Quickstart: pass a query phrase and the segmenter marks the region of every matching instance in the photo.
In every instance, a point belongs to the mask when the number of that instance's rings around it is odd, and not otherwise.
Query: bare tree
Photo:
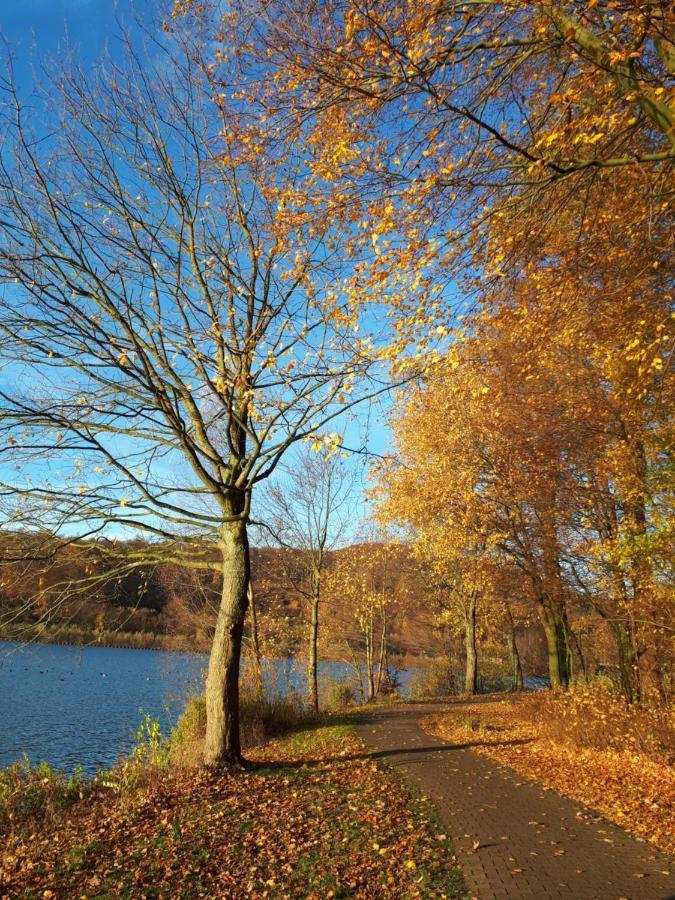
[[[280,478],[265,491],[261,506],[266,531],[275,545],[287,551],[281,561],[284,580],[306,601],[309,615],[308,646],[308,697],[311,708],[318,712],[318,647],[320,607],[323,596],[325,570],[329,562],[329,555],[345,538],[353,525],[355,476],[354,470],[347,467],[341,457],[324,449],[298,449],[290,461],[282,466]]]
[[[7,522],[22,535],[32,534],[32,554],[48,560],[61,545],[97,536],[101,547],[136,531],[156,538],[124,564],[167,561],[220,573],[222,588],[206,683],[207,727],[204,755],[207,764],[237,763],[241,758],[238,716],[239,664],[250,574],[247,526],[253,488],[274,471],[286,450],[295,442],[324,429],[346,409],[387,389],[376,335],[365,341],[356,331],[362,306],[356,298],[340,236],[331,230],[330,211],[322,218],[289,211],[288,196],[301,194],[306,170],[301,147],[271,156],[259,142],[252,147],[233,94],[217,94],[199,57],[199,38],[186,26],[158,37],[150,33],[140,49],[127,37],[119,54],[85,70],[75,62],[60,67],[28,105],[19,97],[9,64],[0,85],[3,140],[0,149],[0,430],[3,461],[0,492]]]

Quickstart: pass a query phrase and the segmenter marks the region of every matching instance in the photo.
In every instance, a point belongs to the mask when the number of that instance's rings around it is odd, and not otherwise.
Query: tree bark
[[[380,694],[383,676],[385,668],[387,653],[387,622],[386,611],[383,606],[381,610],[381,630],[377,677],[375,689],[376,696]]]
[[[476,600],[473,596],[469,602],[468,608],[465,611],[465,637],[466,659],[465,684],[465,694],[474,695],[477,693],[477,661],[476,638]]]
[[[515,627],[510,608],[506,607],[507,613],[508,631],[507,636],[508,646],[512,668],[513,682],[512,691],[518,692],[523,690],[524,684],[521,660],[516,641]]]
[[[372,612],[368,616],[367,624],[366,639],[366,662],[368,690],[368,702],[374,700],[375,696],[374,658],[374,624]]]
[[[357,656],[349,642],[347,641],[347,645],[350,651],[352,658],[352,662],[351,662],[358,680],[359,690],[362,704],[366,703],[366,695],[365,686],[363,678],[363,674],[361,665],[358,660]]]
[[[204,748],[204,761],[207,766],[236,765],[242,762],[239,721],[239,684],[240,662],[244,622],[248,601],[248,587],[250,579],[250,563],[247,531],[245,522],[237,521],[224,525],[221,534],[221,548],[223,564],[223,580],[221,600],[209,662],[206,684],[206,703],[207,721]]]
[[[639,663],[629,623],[622,621],[613,621],[612,630],[616,642],[619,665],[619,673],[621,688],[627,703],[639,702],[640,698],[640,682]]]
[[[318,685],[318,655],[317,651],[318,647],[319,609],[319,597],[315,595],[310,598],[310,618],[308,668],[308,696],[310,708],[316,713],[319,713]]]
[[[254,674],[258,694],[262,697],[264,692],[262,668],[262,660],[260,648],[257,615],[257,609],[251,580],[249,578],[248,593],[248,601],[251,618],[251,642],[253,658]]]
[[[542,599],[540,606],[542,621],[546,639],[547,647],[548,664],[551,687],[556,688],[567,687],[569,682],[568,655],[568,650],[563,621],[560,615],[550,608],[546,601]]]

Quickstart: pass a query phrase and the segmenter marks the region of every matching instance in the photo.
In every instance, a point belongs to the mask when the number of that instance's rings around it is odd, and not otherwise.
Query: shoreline
[[[52,631],[30,627],[22,628],[9,632],[5,630],[0,631],[0,641],[25,645],[36,644],[47,644],[87,648],[92,647],[201,654],[208,654],[210,646],[206,642],[193,645],[183,636],[155,635],[151,638],[135,632],[105,632],[100,635],[78,628],[66,627],[57,627]]]

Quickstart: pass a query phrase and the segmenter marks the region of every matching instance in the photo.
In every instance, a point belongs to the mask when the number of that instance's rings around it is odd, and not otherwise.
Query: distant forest
[[[0,577],[0,638],[207,652],[211,642],[220,590],[220,575],[216,572],[195,571],[166,562],[138,567],[124,564],[125,554],[130,559],[147,547],[140,541],[118,544],[113,559],[94,542],[63,547],[49,563],[12,560],[13,540],[4,539]],[[421,659],[447,656],[456,660],[458,670],[464,666],[461,634],[440,622],[422,572],[404,547],[385,548],[381,545],[359,545],[331,553],[331,567],[357,553],[369,559],[386,559],[376,574],[379,589],[389,602],[387,657],[392,667],[414,665]],[[259,642],[263,655],[303,657],[306,651],[307,612],[302,590],[302,565],[291,550],[253,546],[251,551],[253,595]],[[352,608],[348,593],[335,586],[327,593],[320,653],[323,658],[350,661],[360,657],[365,639],[358,612]],[[537,625],[524,621],[516,628],[525,673],[545,672],[545,647]],[[486,627],[478,630],[483,672],[502,672],[508,669],[508,649],[502,635]],[[250,651],[252,615],[248,611],[246,645]]]

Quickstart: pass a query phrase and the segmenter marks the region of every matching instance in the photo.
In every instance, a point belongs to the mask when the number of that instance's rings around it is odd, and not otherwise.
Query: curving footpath
[[[432,803],[454,843],[454,849],[462,868],[469,897],[487,900],[494,898],[592,900],[674,900],[675,878],[672,859],[579,804],[526,779],[519,774],[471,751],[471,745],[453,745],[423,731],[418,721],[426,715],[440,712],[439,704],[408,704],[390,708],[374,709],[357,725],[359,734],[369,748],[371,758],[382,760],[409,777]]]

